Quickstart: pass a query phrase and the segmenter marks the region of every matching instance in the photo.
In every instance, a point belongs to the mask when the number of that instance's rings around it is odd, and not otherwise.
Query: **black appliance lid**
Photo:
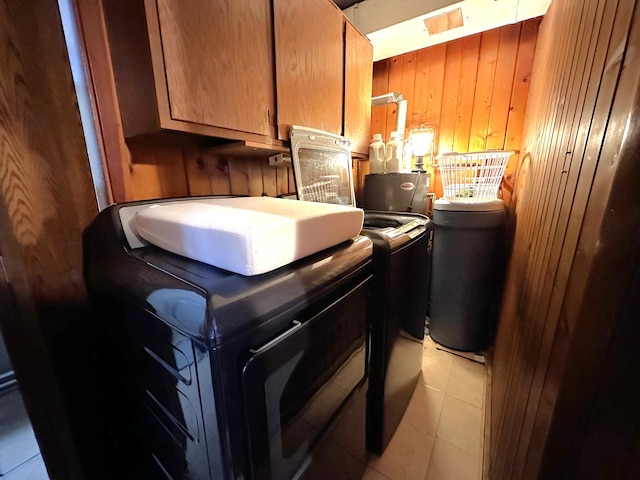
[[[95,281],[96,275],[125,297],[142,306],[185,334],[200,341],[209,347],[215,347],[251,329],[293,314],[349,281],[367,267],[372,254],[372,245],[369,239],[361,236],[320,252],[268,273],[252,277],[236,274],[173,254],[151,245],[130,246],[118,212],[124,206],[141,205],[145,202],[138,203],[114,205],[102,211],[90,226],[85,230],[84,239],[85,277],[90,291],[103,284]]]

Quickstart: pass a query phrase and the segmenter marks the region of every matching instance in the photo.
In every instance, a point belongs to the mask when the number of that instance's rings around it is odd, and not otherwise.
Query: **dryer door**
[[[294,321],[290,329],[253,352],[242,373],[246,421],[249,439],[251,468],[254,479],[273,479],[290,478],[301,466],[318,437],[345,400],[364,379],[366,359],[366,331],[367,279],[340,298],[310,318]]]

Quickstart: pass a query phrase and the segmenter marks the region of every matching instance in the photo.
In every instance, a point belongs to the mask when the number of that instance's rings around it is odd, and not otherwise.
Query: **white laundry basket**
[[[438,159],[438,166],[440,170],[444,194],[444,198],[450,202],[459,203],[474,203],[491,201],[497,198],[498,191],[508,160],[514,151],[493,150],[489,151],[462,153],[448,153],[440,155]]]

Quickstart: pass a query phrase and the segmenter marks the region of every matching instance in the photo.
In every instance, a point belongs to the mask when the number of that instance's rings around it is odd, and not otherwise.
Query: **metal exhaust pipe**
[[[372,106],[379,106],[391,103],[396,103],[397,105],[396,125],[395,129],[403,139],[404,137],[404,132],[406,124],[407,106],[407,101],[403,94],[394,92],[391,92],[386,94],[378,96],[372,98],[371,102]]]

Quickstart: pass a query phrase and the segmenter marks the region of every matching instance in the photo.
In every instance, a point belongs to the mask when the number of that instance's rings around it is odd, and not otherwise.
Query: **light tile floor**
[[[18,386],[14,385],[0,391],[0,480],[45,480],[49,478],[32,428]]]
[[[484,365],[436,348],[432,340],[428,336],[424,341],[422,375],[403,419],[384,453],[379,457],[366,451],[364,447],[364,392],[359,392],[343,414],[326,442],[321,447],[324,460],[320,465],[315,465],[304,476],[305,480],[318,478],[385,480],[479,480],[482,476],[482,429],[485,392],[485,369]]]
[[[438,349],[428,336],[424,341],[422,375],[403,419],[383,455],[378,457],[366,451],[364,447],[364,389],[353,399],[320,449],[318,457],[323,460],[306,472],[303,479],[385,480],[480,480],[482,468],[482,422],[485,394],[485,370],[483,365]],[[38,455],[0,478],[9,480],[48,479],[41,457]]]

